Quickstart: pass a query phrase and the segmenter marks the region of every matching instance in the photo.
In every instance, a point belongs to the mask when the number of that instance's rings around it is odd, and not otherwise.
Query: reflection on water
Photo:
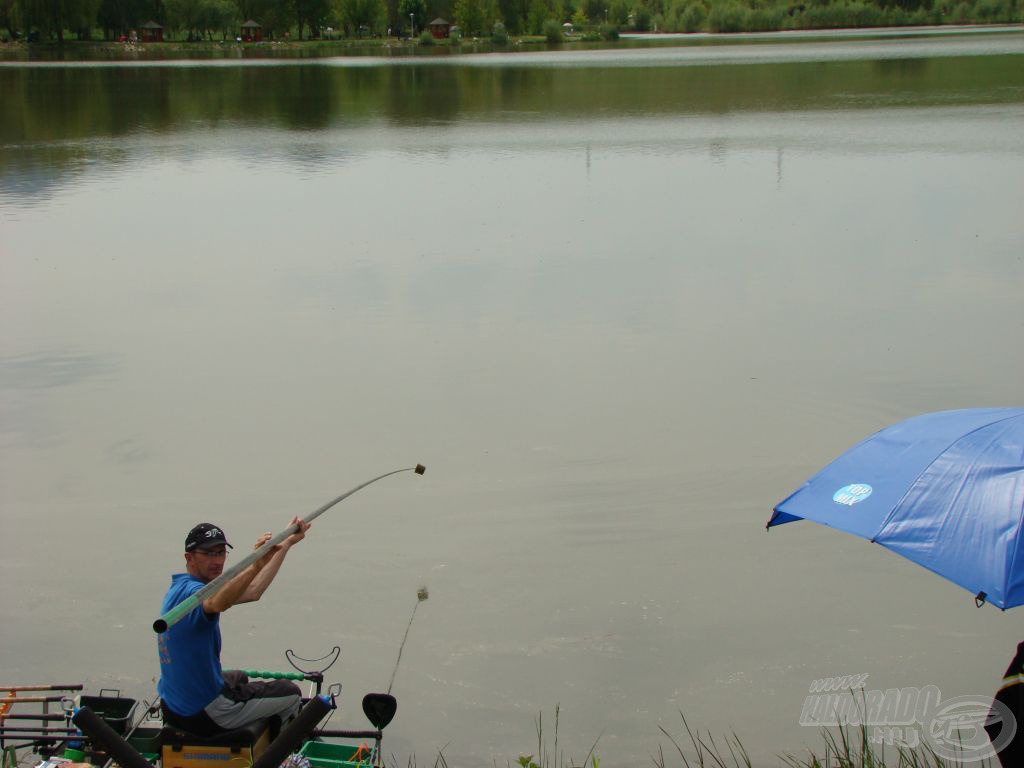
[[[676,120],[703,116],[885,108],[1015,104],[1023,98],[1024,78],[1018,56],[953,57],[788,64],[701,67],[655,66],[639,75],[628,68],[607,65],[611,51],[600,54],[606,65],[598,68],[500,66],[335,68],[319,66],[232,68],[163,67],[146,69],[77,67],[0,69],[0,80],[7,107],[0,115],[0,185],[16,198],[47,190],[66,176],[107,171],[141,159],[124,149],[136,143],[145,152],[185,135],[217,129],[232,132],[231,143],[239,142],[238,129],[335,130],[343,134],[296,140],[306,146],[293,159],[324,163],[344,154],[346,144],[372,140],[379,126],[426,128],[439,125],[458,127],[477,122],[492,126],[485,133],[501,137],[493,145],[514,139],[519,126],[537,121],[586,121],[588,134],[610,117],[632,116]],[[401,144],[438,142],[436,130],[422,142],[418,131],[412,136],[390,137]],[[240,150],[261,157],[260,138]],[[1024,34],[1006,38],[1014,45],[1024,44]],[[613,124],[609,132],[618,141],[625,139]],[[503,58],[518,65],[528,57]],[[627,55],[663,55],[660,50]],[[331,149],[315,152],[318,143]],[[722,129],[731,132],[732,119]]]
[[[535,750],[534,717],[562,704],[560,743],[579,760],[595,739],[607,765],[635,764],[657,749],[661,725],[681,736],[680,711],[704,729],[737,731],[761,766],[817,740],[797,722],[812,679],[866,672],[870,688],[936,684],[945,696],[991,693],[1020,634],[1012,616],[974,608],[969,595],[879,549],[808,524],[764,534],[769,508],[843,448],[886,423],[926,410],[1019,403],[1024,370],[1024,235],[1018,221],[1024,171],[1024,69],[996,45],[988,55],[860,58],[738,65],[594,66],[345,66],[0,68],[0,420],[3,574],[0,679],[27,682],[78,680],[151,697],[156,654],[149,625],[185,532],[199,519],[214,519],[242,542],[389,468],[425,462],[424,478],[374,486],[320,519],[263,602],[225,615],[225,664],[280,668],[285,647],[312,658],[341,643],[342,723],[360,727],[359,696],[387,683],[417,586],[428,585],[395,682],[400,711],[386,738],[387,751],[432,760],[442,746],[451,764],[492,764]]]

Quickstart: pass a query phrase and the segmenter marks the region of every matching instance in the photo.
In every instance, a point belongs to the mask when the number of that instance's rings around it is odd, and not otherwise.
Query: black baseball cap
[[[210,523],[200,523],[193,528],[188,534],[185,542],[185,552],[192,552],[200,549],[204,550],[216,545],[224,545],[229,548],[233,548],[231,544],[228,542],[224,533],[218,526]]]

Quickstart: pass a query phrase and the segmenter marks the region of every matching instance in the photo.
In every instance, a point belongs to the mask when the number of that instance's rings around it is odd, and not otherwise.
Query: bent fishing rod
[[[155,633],[162,634],[205,600],[219,590],[229,581],[242,571],[263,557],[270,550],[301,529],[299,525],[294,524],[277,534],[236,564],[160,617],[152,624]],[[416,474],[423,475],[426,467],[420,463],[415,466],[396,470],[380,475],[357,486],[323,505],[303,519],[304,523],[308,524],[332,507],[363,488],[379,480],[401,472],[412,471]]]

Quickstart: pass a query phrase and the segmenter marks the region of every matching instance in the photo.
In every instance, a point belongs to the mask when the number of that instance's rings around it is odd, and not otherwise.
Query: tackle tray
[[[313,768],[353,768],[357,766],[373,765],[373,749],[365,745],[340,744],[317,741],[309,741],[304,744],[299,754],[307,758]]]
[[[138,727],[134,731],[127,739],[128,743],[146,759],[150,762],[154,762],[159,756],[161,749],[161,727]]]

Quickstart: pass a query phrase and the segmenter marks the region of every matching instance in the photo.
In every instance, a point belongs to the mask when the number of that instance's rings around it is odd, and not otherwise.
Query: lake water
[[[343,658],[327,677],[345,684],[334,726],[362,727],[361,694],[386,689],[419,586],[425,587],[394,684],[400,710],[384,741],[398,762],[499,765],[536,750],[538,712],[552,750],[554,708],[560,704],[559,750],[581,762],[595,739],[604,766],[643,764],[669,743],[658,727],[685,739],[681,716],[717,737],[735,730],[759,765],[780,765],[776,755],[821,746],[820,733],[797,722],[813,679],[867,673],[867,688],[937,685],[945,697],[992,693],[1021,635],[1019,614],[976,608],[969,594],[878,547],[806,522],[764,532],[772,506],[845,448],[888,423],[934,409],[1021,404],[1024,378],[1024,32],[996,34],[826,40],[773,38],[723,44],[433,59],[0,66],[0,424],[2,516],[0,683],[81,682],[151,699],[157,667],[152,622],[188,529],[202,519],[222,524],[239,548],[368,478],[422,461],[427,475],[400,474],[363,491],[319,519],[261,603],[225,614],[225,665],[285,669],[284,650],[315,658],[340,644]]]

